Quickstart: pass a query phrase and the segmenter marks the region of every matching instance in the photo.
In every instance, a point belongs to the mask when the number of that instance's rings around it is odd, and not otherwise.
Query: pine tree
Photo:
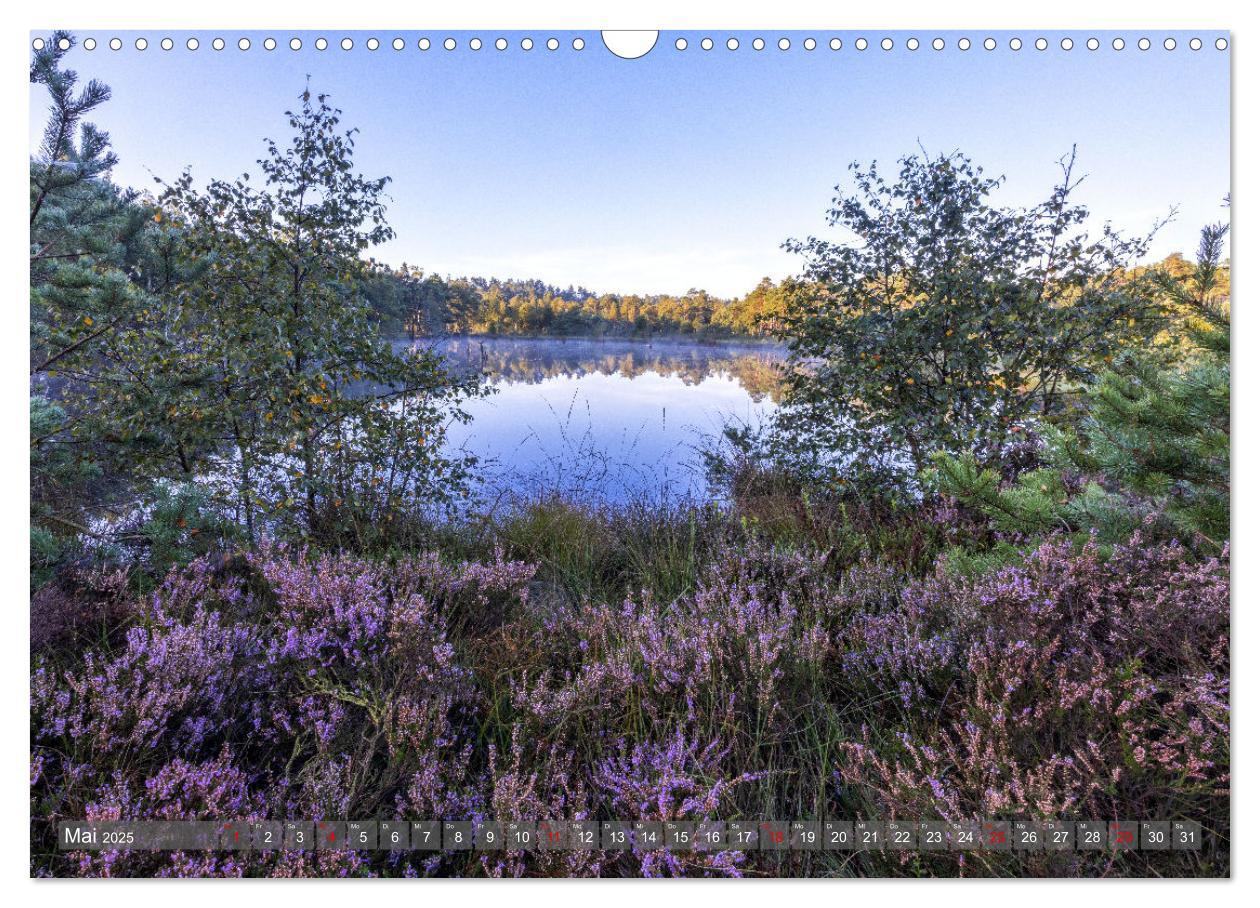
[[[78,74],[61,68],[62,59],[76,42],[67,32],[55,32],[35,54],[30,71],[30,82],[46,86],[51,99],[49,118],[38,154],[30,161],[30,258],[32,303],[31,374],[44,374],[117,328],[132,311],[136,292],[123,268],[128,246],[141,227],[128,201],[106,178],[118,159],[110,149],[109,135],[82,119],[110,98],[110,88],[93,79],[77,93]]]
[[[30,159],[30,405],[32,570],[38,580],[73,548],[73,541],[84,531],[101,496],[101,448],[82,435],[81,409],[66,406],[69,387],[89,372],[104,342],[131,320],[144,298],[127,273],[127,261],[142,230],[142,219],[126,195],[119,193],[107,178],[116,161],[107,134],[83,119],[111,97],[109,88],[93,79],[80,89],[78,74],[61,66],[75,41],[66,31],[54,32],[34,54],[30,69],[30,83],[46,86],[50,99],[49,117],[40,148]]]

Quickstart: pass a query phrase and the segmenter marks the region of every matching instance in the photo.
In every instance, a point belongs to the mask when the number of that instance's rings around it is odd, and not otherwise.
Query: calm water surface
[[[674,341],[641,342],[612,340],[460,338],[416,343],[435,348],[454,365],[482,370],[496,393],[465,405],[472,422],[450,427],[449,448],[472,453],[483,462],[484,491],[553,489],[594,500],[619,501],[638,496],[661,498],[705,494],[705,484],[698,447],[730,423],[760,424],[774,411],[779,393],[778,367],[785,355],[779,347],[741,344],[705,345]]]

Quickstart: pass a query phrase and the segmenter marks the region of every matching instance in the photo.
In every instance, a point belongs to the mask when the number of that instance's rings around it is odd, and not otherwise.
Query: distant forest
[[[709,340],[775,337],[799,282],[789,278],[778,284],[766,276],[743,298],[723,299],[696,288],[681,296],[596,293],[581,286],[562,288],[537,280],[471,277],[445,278],[405,264],[397,269],[377,263],[361,278],[361,290],[377,317],[383,334],[423,336],[445,334],[540,337],[611,337],[642,338],[672,336]],[[1157,265],[1180,279],[1188,276],[1195,266],[1176,252]],[[1220,277],[1225,295],[1229,292],[1229,262],[1224,262]],[[1129,278],[1139,277],[1155,265],[1133,267]]]
[[[475,278],[445,278],[404,265],[399,269],[378,265],[364,279],[363,291],[386,333],[438,334],[443,333],[523,336],[583,336],[646,337],[669,335],[713,339],[771,336],[784,311],[787,286],[765,278],[743,298],[731,300],[716,297],[695,288],[680,296],[599,294],[581,287],[560,288],[537,280],[510,280]]]

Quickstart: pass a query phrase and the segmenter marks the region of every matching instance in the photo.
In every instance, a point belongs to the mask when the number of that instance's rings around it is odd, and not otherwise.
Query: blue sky
[[[922,146],[933,152],[959,149],[1008,182],[999,199],[1010,204],[1033,203],[1047,193],[1058,175],[1057,160],[1077,144],[1079,171],[1088,176],[1078,195],[1096,215],[1130,232],[1143,232],[1173,205],[1181,214],[1158,236],[1152,254],[1193,250],[1200,224],[1227,217],[1220,200],[1229,190],[1229,55],[1213,48],[1216,32],[1202,32],[1203,50],[1188,50],[1189,33],[1171,32],[1178,49],[1137,50],[1137,33],[1121,33],[1127,48],[1111,50],[1112,33],[1097,32],[1101,49],[1087,51],[1084,32],[973,32],[967,52],[955,46],[961,33],[925,32],[912,52],[899,32],[895,50],[854,49],[859,32],[788,33],[791,50],[776,48],[781,32],[714,32],[715,49],[701,50],[702,32],[663,32],[653,52],[636,61],[620,60],[603,47],[598,32],[538,32],[532,51],[521,50],[521,32],[429,32],[433,47],[420,52],[415,32],[353,33],[354,49],[340,49],[341,32],[87,32],[99,42],[94,51],[76,47],[66,65],[111,85],[115,97],[92,118],[111,133],[118,157],[117,181],[144,188],[191,165],[196,178],[229,177],[252,168],[265,136],[280,136],[308,75],[359,130],[357,167],[368,176],[391,175],[390,221],[398,235],[376,257],[443,274],[535,278],[602,291],[679,293],[696,286],[724,296],[743,294],[764,274],[778,279],[799,269],[799,261],[779,248],[784,239],[824,232],[827,205],[851,160],[887,163]],[[37,145],[46,107],[43,89],[32,89],[31,145]],[[454,52],[439,46],[448,33],[459,42]],[[991,53],[980,46],[988,33],[999,41]],[[383,42],[375,52],[363,46],[372,33]],[[927,46],[938,33],[946,39],[945,51]],[[176,49],[162,52],[158,41],[169,34]],[[1071,52],[1058,48],[1065,33],[1076,42]],[[331,39],[327,51],[314,49],[320,33]],[[1033,42],[1045,33],[1050,49],[1035,51]],[[552,33],[561,39],[556,52],[543,45]],[[216,34],[228,41],[222,52],[210,48]],[[581,52],[569,47],[575,33],[586,40]],[[294,52],[286,44],[295,33],[305,46]],[[125,44],[118,52],[105,45],[116,34]],[[243,33],[253,45],[244,53],[235,46]],[[819,39],[815,51],[802,48],[807,34]],[[274,52],[262,49],[269,35],[281,42]],[[147,51],[133,49],[139,34],[149,39]],[[188,35],[198,37],[200,50],[185,50]],[[510,42],[506,52],[492,46],[500,34]],[[1012,35],[1024,41],[1018,53],[1007,48]],[[390,49],[394,36],[405,38],[406,50]],[[484,42],[477,52],[467,46],[474,34]],[[768,43],[760,52],[750,46],[759,35]],[[724,47],[733,33],[741,48]]]

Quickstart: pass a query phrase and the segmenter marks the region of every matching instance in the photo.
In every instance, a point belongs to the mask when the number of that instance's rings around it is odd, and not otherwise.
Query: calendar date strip
[[[151,850],[156,851],[265,851],[269,850],[464,851],[598,850],[607,851],[990,851],[1198,851],[1202,845],[1203,827],[1195,821],[994,820],[981,822],[828,820],[648,821],[436,821],[407,820],[217,821],[62,821],[57,825],[58,849],[65,851]]]

